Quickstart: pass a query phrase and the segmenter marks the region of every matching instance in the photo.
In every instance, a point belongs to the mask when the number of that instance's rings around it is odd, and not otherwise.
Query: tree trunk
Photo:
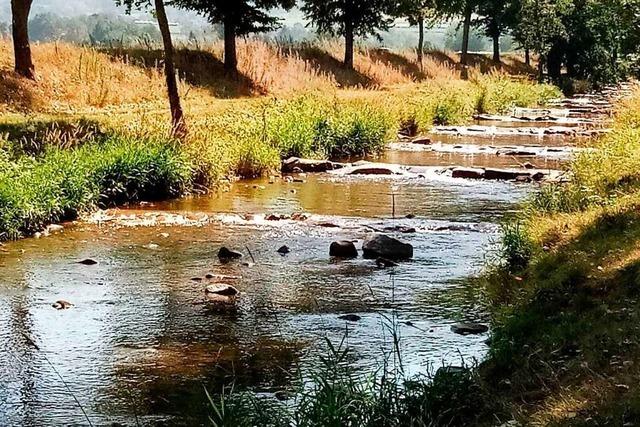
[[[236,28],[232,18],[227,18],[224,23],[224,44],[225,48],[224,55],[224,67],[227,72],[232,73],[237,73],[237,59],[236,36]]]
[[[539,55],[538,60],[538,80],[541,84],[544,80],[544,68],[545,58],[541,55]]]
[[[419,66],[421,71],[423,71],[423,63],[424,41],[424,18],[420,15],[418,22],[419,31],[419,35],[417,51],[417,58]]]
[[[493,34],[493,62],[497,64],[500,64],[501,60],[500,55],[500,36],[498,32],[497,32]]]
[[[164,45],[164,56],[165,72],[169,101],[172,118],[172,135],[181,138],[186,136],[187,131],[179,96],[174,61],[174,50],[168,21],[165,9],[164,0],[154,0],[157,18]]]
[[[347,17],[345,24],[345,50],[344,65],[346,69],[352,70],[354,67],[354,33],[353,22]]]
[[[525,65],[529,66],[531,65],[530,52],[529,48],[525,48]]]
[[[461,65],[468,65],[468,53],[470,36],[470,32],[472,13],[472,8],[468,1],[464,12],[463,35],[461,51]]]
[[[35,68],[32,59],[28,31],[28,19],[31,7],[32,0],[11,0],[12,16],[12,30],[15,61],[15,71],[19,74],[30,79],[35,79]]]

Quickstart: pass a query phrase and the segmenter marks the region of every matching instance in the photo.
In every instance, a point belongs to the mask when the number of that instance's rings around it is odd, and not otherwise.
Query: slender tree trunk
[[[540,55],[538,59],[538,80],[541,84],[544,80],[544,67],[545,59],[544,57]]]
[[[418,22],[419,31],[419,35],[417,51],[417,58],[421,71],[423,71],[423,63],[424,41],[424,18],[420,15]]]
[[[500,64],[501,60],[500,55],[500,34],[496,31],[493,35],[493,62],[497,64]]]
[[[529,48],[525,48],[525,65],[530,66],[531,64],[530,52]]]
[[[461,51],[461,65],[468,65],[468,53],[470,36],[470,32],[472,13],[472,8],[468,1],[464,12],[463,35]]]
[[[28,19],[32,3],[32,0],[11,0],[12,16],[12,30],[15,61],[15,71],[19,74],[30,79],[35,79],[35,68],[32,59],[28,31]]]
[[[347,18],[345,24],[345,49],[344,66],[351,71],[354,67],[354,33],[353,22],[351,22],[350,18]]]
[[[236,36],[236,28],[232,18],[227,18],[224,23],[224,43],[225,47],[224,58],[224,67],[227,72],[232,73],[237,73],[237,59]]]
[[[164,4],[164,0],[154,0],[156,13],[160,31],[163,39],[165,72],[169,101],[172,118],[172,134],[178,138],[182,138],[186,136],[187,131],[179,96],[174,59],[174,50],[168,21]]]

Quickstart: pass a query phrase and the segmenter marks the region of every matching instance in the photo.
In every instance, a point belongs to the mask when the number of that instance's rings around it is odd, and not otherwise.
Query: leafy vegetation
[[[493,389],[502,410],[525,422],[543,425],[629,425],[637,423],[640,418],[639,406],[637,321],[639,280],[640,202],[637,176],[640,164],[637,157],[640,125],[640,94],[636,93],[632,99],[622,104],[617,112],[613,132],[599,140],[600,150],[582,154],[572,165],[573,181],[565,186],[549,185],[531,200],[523,217],[505,229],[503,241],[505,266],[492,269],[487,275],[487,293],[495,308],[494,330],[489,358],[479,371],[484,385]]]

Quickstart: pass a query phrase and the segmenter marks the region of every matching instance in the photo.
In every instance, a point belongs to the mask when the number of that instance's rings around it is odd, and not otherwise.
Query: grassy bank
[[[495,308],[495,324],[489,359],[480,372],[500,403],[491,410],[532,425],[636,425],[640,419],[640,188],[640,92],[636,92],[633,98],[619,106],[613,132],[598,142],[600,150],[582,155],[572,164],[573,182],[565,186],[547,186],[529,202],[525,214],[506,229],[503,247],[503,265],[494,269],[487,278],[488,295]]]
[[[514,106],[534,106],[560,94],[555,88],[487,69],[480,57],[468,80],[461,80],[452,55],[435,52],[429,56],[422,71],[406,54],[375,50],[359,51],[354,72],[337,67],[338,48],[330,43],[322,46],[273,44],[252,40],[241,44],[240,76],[230,78],[222,73],[217,46],[198,51],[181,49],[178,56],[180,84],[190,136],[180,144],[169,139],[169,123],[158,51],[137,49],[102,51],[70,45],[49,43],[34,46],[34,58],[39,65],[37,82],[20,79],[10,70],[11,59],[8,41],[0,41],[0,134],[2,162],[0,176],[2,215],[0,233],[5,239],[31,234],[50,222],[77,217],[78,213],[100,206],[132,200],[171,197],[196,189],[204,191],[233,176],[256,176],[279,170],[281,159],[291,156],[326,158],[377,154],[400,130],[408,134],[427,131],[434,124],[463,123],[476,112],[502,112]],[[30,188],[29,182],[43,182],[38,190]],[[103,177],[108,171],[118,171],[110,180]]]

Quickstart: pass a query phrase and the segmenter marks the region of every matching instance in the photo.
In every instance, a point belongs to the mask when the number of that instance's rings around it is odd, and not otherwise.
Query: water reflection
[[[115,223],[68,226],[64,233],[37,240],[32,238],[8,245],[0,256],[0,337],[2,365],[8,367],[0,393],[0,413],[9,425],[84,424],[83,414],[43,357],[51,361],[96,424],[169,423],[199,424],[206,416],[203,387],[218,391],[234,376],[239,386],[270,392],[286,388],[298,368],[314,365],[325,337],[337,342],[346,335],[361,367],[377,365],[391,341],[383,317],[395,313],[408,372],[418,372],[443,361],[458,363],[460,358],[482,357],[485,337],[459,337],[450,332],[450,324],[459,320],[483,320],[486,316],[478,291],[464,279],[482,267],[484,255],[497,231],[493,224],[533,187],[524,185],[462,181],[358,179],[310,175],[305,183],[255,181],[238,183],[227,192],[142,207],[123,212],[132,215],[158,210],[183,213],[222,214],[221,220],[195,226],[155,226],[128,228]],[[390,233],[415,245],[415,259],[391,270],[378,269],[373,262],[361,259],[336,262],[328,258],[328,247],[333,240],[350,239],[360,244],[374,230],[399,225],[416,228],[415,234]],[[238,277],[232,284],[241,291],[236,308],[224,311],[203,302],[207,273]],[[307,221],[258,221],[235,215],[302,212],[312,215]],[[245,252],[244,260],[222,265],[215,254],[222,245]],[[68,310],[54,310],[50,304],[62,298],[76,305]],[[359,314],[361,321],[348,324],[338,316],[347,313]],[[40,348],[39,352],[25,343],[24,334],[32,337]],[[275,251],[285,243],[293,252],[283,257]],[[92,267],[76,263],[87,257],[100,262]],[[242,263],[250,260],[246,247],[256,259],[253,267]],[[336,228],[319,227],[321,220],[337,224]]]

